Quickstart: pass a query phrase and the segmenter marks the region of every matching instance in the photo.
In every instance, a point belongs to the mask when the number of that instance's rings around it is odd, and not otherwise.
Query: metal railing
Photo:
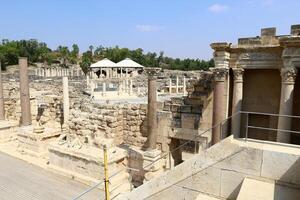
[[[266,131],[274,131],[278,132],[279,131],[285,133],[291,133],[300,134],[300,131],[296,131],[280,129],[277,129],[277,123],[273,123],[276,125],[276,128],[272,127],[257,126],[250,124],[251,115],[256,115],[274,117],[282,117],[295,118],[300,119],[300,116],[284,115],[267,113],[259,112],[254,112],[240,111],[233,114],[229,117],[213,126],[210,128],[195,136],[194,140],[189,140],[186,142],[169,151],[161,153],[156,160],[143,167],[143,169],[147,169],[159,161],[163,159],[167,159],[169,155],[169,165],[171,166],[171,162],[170,158],[171,154],[176,151],[180,150],[185,146],[186,146],[192,142],[196,142],[198,138],[203,136],[206,133],[211,131],[216,128],[220,128],[220,140],[221,140],[232,134],[232,121],[240,117],[240,124],[241,130],[240,128],[241,133],[244,133],[244,137],[239,133],[239,137],[245,139],[246,142],[249,137],[249,130],[254,129]],[[100,181],[88,189],[84,191],[74,198],[72,200],[78,200],[85,195],[98,187],[104,183],[104,181]],[[119,174],[127,170],[140,171],[139,169],[125,168],[114,173],[108,177],[109,180]],[[196,144],[194,154],[199,153],[196,150]],[[171,167],[169,169],[165,167],[165,171],[172,169]],[[211,145],[206,144],[206,149]],[[278,119],[274,121],[278,123]]]
[[[221,122],[202,132],[198,135],[195,136],[194,140],[189,140],[186,142],[169,151],[161,153],[158,157],[159,158],[155,160],[147,165],[143,166],[144,170],[145,169],[149,168],[159,161],[163,159],[167,159],[172,153],[181,149],[191,143],[197,141],[198,138],[203,136],[204,134],[209,132],[213,130],[215,128],[217,128],[223,125],[226,121],[236,115],[233,115],[229,117]],[[72,199],[73,200],[78,200],[93,190],[97,188],[101,185],[104,184],[104,181],[100,181],[88,189],[84,191]],[[109,180],[119,174],[127,170],[133,170],[130,168],[124,168],[114,173],[108,177]],[[171,170],[171,166],[170,168],[165,168],[165,171],[170,170]],[[135,171],[141,171],[137,169],[136,169],[132,169]],[[197,153],[196,149],[193,153]],[[211,146],[207,144],[206,147],[207,147]],[[117,196],[118,196],[117,194],[114,198]],[[170,159],[169,162],[171,163]]]

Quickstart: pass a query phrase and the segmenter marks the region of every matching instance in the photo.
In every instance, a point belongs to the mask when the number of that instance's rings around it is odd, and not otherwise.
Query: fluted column
[[[2,76],[1,61],[0,62],[0,120],[4,120],[5,118],[5,111],[4,102],[3,89]]]
[[[159,68],[147,68],[146,71],[148,75],[148,105],[147,114],[148,124],[147,122],[148,128],[147,126],[148,135],[147,140],[148,150],[151,150],[156,149],[157,133],[157,93],[156,83],[157,79],[157,75],[160,70]]]
[[[232,108],[232,114],[234,115],[232,119],[232,134],[237,138],[241,136],[240,131],[241,133],[241,128],[240,130],[241,124],[241,114],[235,114],[237,113],[241,111],[242,111],[242,107],[243,89],[243,79],[244,69],[240,68],[235,68],[237,69],[233,69],[234,81],[233,91]]]
[[[218,143],[221,139],[221,135],[220,128],[219,126],[215,127],[215,126],[221,122],[226,118],[225,114],[226,106],[226,93],[225,95],[226,87],[226,81],[228,74],[228,69],[226,68],[215,68],[214,70],[213,68],[215,82],[214,86],[213,97],[213,116],[212,123],[214,128],[212,130],[212,144],[214,144]]]
[[[31,125],[32,121],[31,120],[30,98],[29,91],[28,69],[28,65],[27,58],[23,57],[21,57],[20,59],[19,57],[20,76],[20,91],[21,109],[21,126],[24,126]]]
[[[280,107],[279,114],[282,115],[292,115],[293,113],[293,96],[295,80],[297,75],[297,69],[293,67],[288,67],[286,68],[282,68],[281,71],[282,84],[281,89]],[[278,131],[281,130],[291,130],[291,124],[292,118],[288,117],[279,117],[278,122],[277,142],[290,143],[290,133],[286,132]]]

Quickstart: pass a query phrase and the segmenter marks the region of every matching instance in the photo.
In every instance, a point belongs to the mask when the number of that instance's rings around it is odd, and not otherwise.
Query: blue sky
[[[212,42],[226,41],[236,43],[237,38],[260,35],[260,28],[277,26],[277,34],[290,34],[290,24],[300,24],[300,0],[221,0],[217,1],[211,0],[0,0],[1,9],[0,26],[0,39],[27,39],[34,38],[47,43],[51,48],[55,48],[60,44],[70,46],[77,42],[82,52],[91,44],[95,45],[128,47],[132,49],[142,48],[146,51],[164,51],[167,56],[185,58],[187,57],[208,59],[212,57],[212,52],[208,44]]]

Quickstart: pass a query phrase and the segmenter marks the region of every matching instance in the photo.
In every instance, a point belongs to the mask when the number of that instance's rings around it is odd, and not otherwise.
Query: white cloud
[[[211,5],[208,9],[210,9],[208,10],[214,13],[218,13],[223,12],[228,10],[230,8],[226,5],[216,4]]]
[[[160,26],[152,25],[148,25],[145,24],[141,25],[136,25],[136,29],[141,32],[155,32],[161,30],[161,27]]]

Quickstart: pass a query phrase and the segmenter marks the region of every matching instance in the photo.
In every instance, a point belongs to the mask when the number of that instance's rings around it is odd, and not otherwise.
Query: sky
[[[79,45],[81,51],[85,51],[91,44],[96,47],[101,45],[107,47],[116,45],[132,49],[141,48],[146,52],[157,52],[164,51],[165,55],[172,57],[210,59],[212,55],[212,51],[209,45],[213,42],[227,42],[236,43],[239,37],[251,37],[260,35],[260,28],[277,27],[277,35],[290,34],[290,25],[295,24],[300,24],[300,0],[171,0],[0,0],[0,39],[16,40],[21,39],[36,39],[47,43],[49,47],[55,49],[58,45],[71,46],[75,43]]]

